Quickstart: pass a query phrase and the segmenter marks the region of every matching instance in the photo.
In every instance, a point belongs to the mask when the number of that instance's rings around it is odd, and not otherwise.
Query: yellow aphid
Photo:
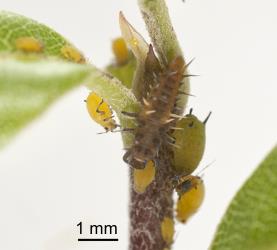
[[[192,215],[196,213],[198,209],[201,205],[203,201],[205,192],[204,185],[202,180],[200,177],[196,176],[188,175],[190,176],[186,176],[185,180],[176,187],[176,190],[179,196],[179,198],[177,202],[176,215],[177,220],[183,223],[185,223]]]
[[[70,61],[72,61],[78,63],[85,63],[85,59],[83,55],[82,55],[80,51],[79,51],[74,47],[70,45],[65,45],[65,46],[61,48],[61,52],[63,56],[63,57]]]
[[[174,220],[169,217],[164,217],[163,221],[161,223],[161,230],[162,236],[165,242],[169,245],[173,242],[174,230]]]
[[[43,43],[38,40],[32,37],[22,37],[17,39],[16,38],[15,45],[18,50],[20,50],[26,52],[41,52],[43,49]]]
[[[123,38],[116,38],[112,43],[112,49],[116,59],[116,61],[118,65],[122,65],[126,63],[127,63],[129,56],[129,52],[125,42]]]
[[[134,183],[134,190],[138,193],[144,193],[147,187],[151,184],[155,177],[156,167],[155,169],[154,162],[152,161],[148,161],[144,169],[134,169],[133,173]]]
[[[205,147],[205,125],[210,115],[202,122],[195,116],[190,113],[183,118],[177,122],[176,127],[180,129],[174,131],[172,135],[175,139],[175,143],[176,147],[174,147],[174,160],[173,164],[175,168],[175,170],[179,173],[185,174],[189,174],[193,172],[196,168],[201,160],[202,159]]]
[[[113,121],[113,116],[112,111],[107,103],[100,97],[95,93],[91,92],[87,98],[86,101],[87,109],[89,113],[91,118],[96,122],[105,128],[106,131],[113,131],[117,126],[114,120]]]

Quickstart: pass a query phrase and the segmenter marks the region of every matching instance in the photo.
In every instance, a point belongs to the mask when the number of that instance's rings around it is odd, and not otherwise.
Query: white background
[[[276,75],[277,41],[276,28],[277,18],[276,11],[277,5],[275,0],[235,0],[231,1],[213,0],[186,0],[186,4],[180,0],[168,0],[169,9],[179,39],[187,59],[196,58],[191,67],[191,73],[202,75],[191,80],[192,92],[198,97],[192,98],[189,105],[201,120],[212,110],[213,114],[207,125],[207,145],[205,155],[199,169],[216,160],[205,172],[206,197],[201,210],[185,225],[177,224],[174,249],[200,250],[207,249],[212,239],[216,227],[230,200],[241,185],[276,142],[277,129],[276,109],[277,105],[276,90]],[[104,130],[90,120],[83,101],[89,92],[84,88],[79,88],[59,100],[41,117],[29,126],[8,146],[0,154],[0,249],[11,250],[36,250],[127,249],[128,209],[128,170],[122,159],[123,152],[120,135],[116,133],[111,134],[95,135]],[[119,35],[118,12],[122,10],[130,22],[148,39],[146,31],[135,0],[124,0],[80,1],[1,0],[0,8],[25,15],[48,25],[72,41],[96,65],[101,67],[107,64],[112,57],[110,47],[111,40]],[[81,220],[87,224],[117,224],[119,232],[119,243],[77,243],[78,232],[76,225]]]

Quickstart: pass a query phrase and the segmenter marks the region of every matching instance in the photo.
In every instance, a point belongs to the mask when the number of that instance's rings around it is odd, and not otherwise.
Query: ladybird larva
[[[157,75],[155,77],[157,84],[151,88],[150,93],[144,98],[142,98],[142,110],[137,114],[136,118],[138,126],[135,130],[134,144],[125,154],[123,158],[125,162],[129,163],[132,167],[141,169],[144,168],[147,161],[151,160],[155,161],[161,144],[165,139],[170,127],[178,118],[172,117],[180,85],[183,78],[184,67],[185,67],[183,58],[179,55],[169,64],[167,68],[163,70]]]

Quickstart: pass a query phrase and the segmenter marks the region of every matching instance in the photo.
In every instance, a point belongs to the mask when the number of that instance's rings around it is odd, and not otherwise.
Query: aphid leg
[[[120,130],[114,130],[111,132],[132,132],[136,129],[132,128],[124,128]]]
[[[113,114],[112,116],[105,118],[102,120],[106,122],[113,119],[114,118]],[[103,112],[103,113],[105,112],[101,111],[98,113]]]
[[[124,156],[123,154],[123,159],[125,163],[129,164],[130,162],[129,156],[131,155],[131,150],[127,150],[129,151],[125,152]]]
[[[137,113],[131,112],[121,111],[122,114],[129,117],[134,118],[135,118],[139,115]]]
[[[209,112],[208,116],[207,116],[203,122],[204,126],[206,124],[210,117],[212,113],[213,112]]]
[[[106,114],[105,113],[104,111],[100,111],[99,109],[100,107],[104,102],[104,101],[102,98],[101,101],[98,106],[96,110],[96,112],[102,115]]]

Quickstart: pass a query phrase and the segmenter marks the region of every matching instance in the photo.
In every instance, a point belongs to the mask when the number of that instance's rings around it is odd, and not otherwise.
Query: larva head
[[[86,101],[87,109],[89,113],[91,118],[106,129],[106,131],[110,131],[114,130],[117,126],[115,122],[112,117],[112,111],[107,103],[100,97],[95,93],[91,92],[87,98]]]
[[[181,174],[189,174],[193,172],[196,168],[201,160],[204,152],[205,146],[205,125],[210,115],[202,122],[195,116],[191,112],[183,118],[177,122],[176,127],[180,129],[174,131],[172,135],[175,139],[175,143],[176,147],[174,147],[174,160],[173,164],[176,171]]]
[[[189,175],[184,181],[179,184],[176,188],[179,198],[177,202],[176,212],[176,216],[177,220],[183,223],[184,223],[194,214],[195,214],[203,202],[205,191],[204,185],[202,180],[200,177],[196,176]]]
[[[133,179],[134,183],[133,184],[134,190],[138,193],[144,193],[147,187],[151,184],[155,177],[155,173],[156,171],[155,166],[153,161],[148,161],[144,169],[134,169],[133,174]]]

